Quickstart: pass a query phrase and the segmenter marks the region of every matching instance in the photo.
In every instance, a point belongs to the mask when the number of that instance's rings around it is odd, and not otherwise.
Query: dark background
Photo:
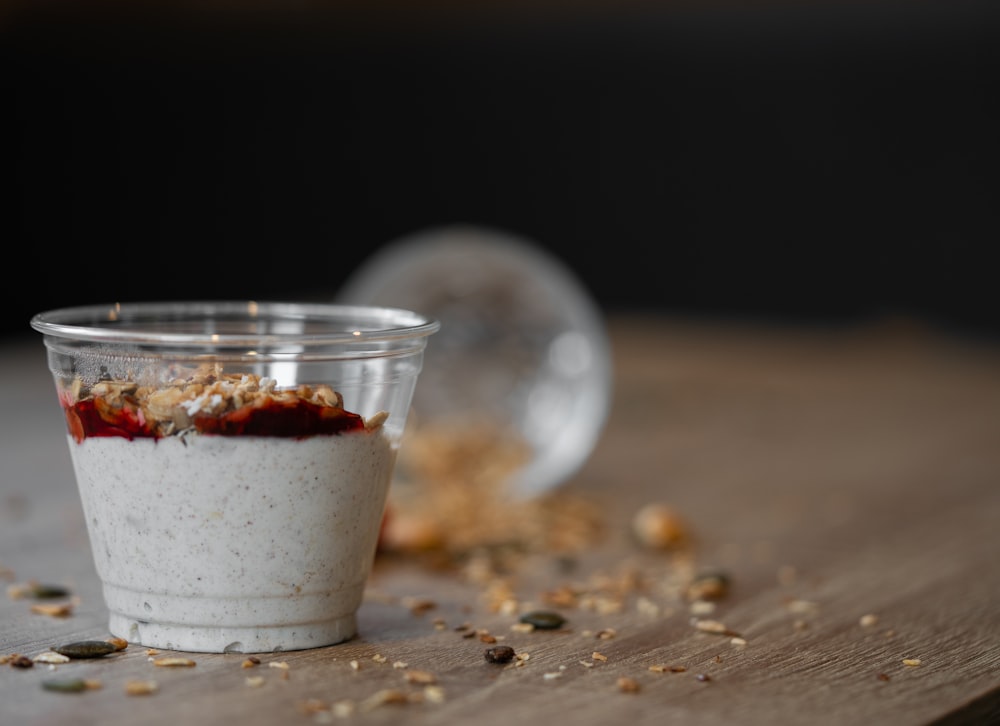
[[[493,226],[534,240],[566,262],[606,311],[642,310],[839,323],[901,315],[964,334],[994,337],[1000,330],[992,250],[999,237],[1000,3],[804,3],[577,5],[349,5],[155,5],[34,2],[0,9],[4,151],[2,334],[31,334],[27,319],[42,309],[85,303],[165,298],[331,298],[353,269],[380,245],[430,227],[459,223]]]

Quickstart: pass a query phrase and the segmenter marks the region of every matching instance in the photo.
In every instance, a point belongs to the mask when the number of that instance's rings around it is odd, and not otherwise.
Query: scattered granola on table
[[[390,494],[378,550],[383,554],[421,555],[436,565],[459,566],[472,555],[488,553],[493,567],[508,567],[517,556],[527,553],[572,553],[595,545],[605,532],[599,511],[593,504],[562,492],[531,498],[513,496],[507,490],[509,478],[529,459],[529,445],[512,433],[487,424],[478,423],[459,428],[413,427],[405,436],[397,466],[398,475]]]

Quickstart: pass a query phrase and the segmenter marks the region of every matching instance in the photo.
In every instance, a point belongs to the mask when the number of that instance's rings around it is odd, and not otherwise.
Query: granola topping
[[[229,436],[251,436],[302,437],[376,428],[386,419],[385,415],[377,414],[366,422],[361,415],[345,410],[342,396],[327,385],[301,385],[291,389],[280,389],[273,378],[251,374],[227,374],[211,365],[205,365],[184,376],[178,377],[161,386],[142,385],[132,381],[103,379],[89,386],[78,378],[60,391],[60,401],[65,413],[70,434],[78,443],[89,437],[160,438],[196,433]]]

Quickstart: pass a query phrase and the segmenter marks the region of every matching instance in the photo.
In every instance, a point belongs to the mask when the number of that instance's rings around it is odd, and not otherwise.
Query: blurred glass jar
[[[555,488],[576,473],[592,453],[609,413],[612,389],[612,366],[610,346],[599,309],[567,266],[527,240],[489,228],[454,226],[427,230],[391,243],[376,252],[348,279],[338,295],[341,303],[383,305],[413,309],[438,320],[442,327],[426,353],[427,364],[415,391],[411,417],[397,470],[398,476],[477,479],[501,479],[508,492],[517,497],[533,497]],[[424,472],[414,473],[419,458]]]

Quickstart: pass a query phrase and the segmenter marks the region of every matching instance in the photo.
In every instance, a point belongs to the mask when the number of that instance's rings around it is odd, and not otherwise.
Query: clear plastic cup
[[[428,339],[440,327],[437,321],[405,310],[376,307],[244,302],[175,302],[103,305],[55,310],[35,315],[30,324],[42,334],[67,429],[67,438],[98,576],[103,584],[111,634],[148,647],[200,652],[268,652],[325,646],[348,640],[356,634],[356,614],[372,566],[390,482]]]
[[[476,478],[491,478],[513,498],[533,498],[555,489],[578,471],[591,454],[606,421],[612,397],[612,358],[601,310],[567,265],[529,240],[498,230],[477,226],[457,225],[426,230],[386,245],[364,262],[339,291],[337,301],[355,304],[395,305],[417,310],[440,321],[443,327],[428,355],[428,370],[415,391],[413,425],[398,473],[402,476],[446,478],[456,473],[471,486]],[[449,456],[461,457],[461,470],[441,471]],[[416,475],[412,455],[420,455],[425,471]]]

